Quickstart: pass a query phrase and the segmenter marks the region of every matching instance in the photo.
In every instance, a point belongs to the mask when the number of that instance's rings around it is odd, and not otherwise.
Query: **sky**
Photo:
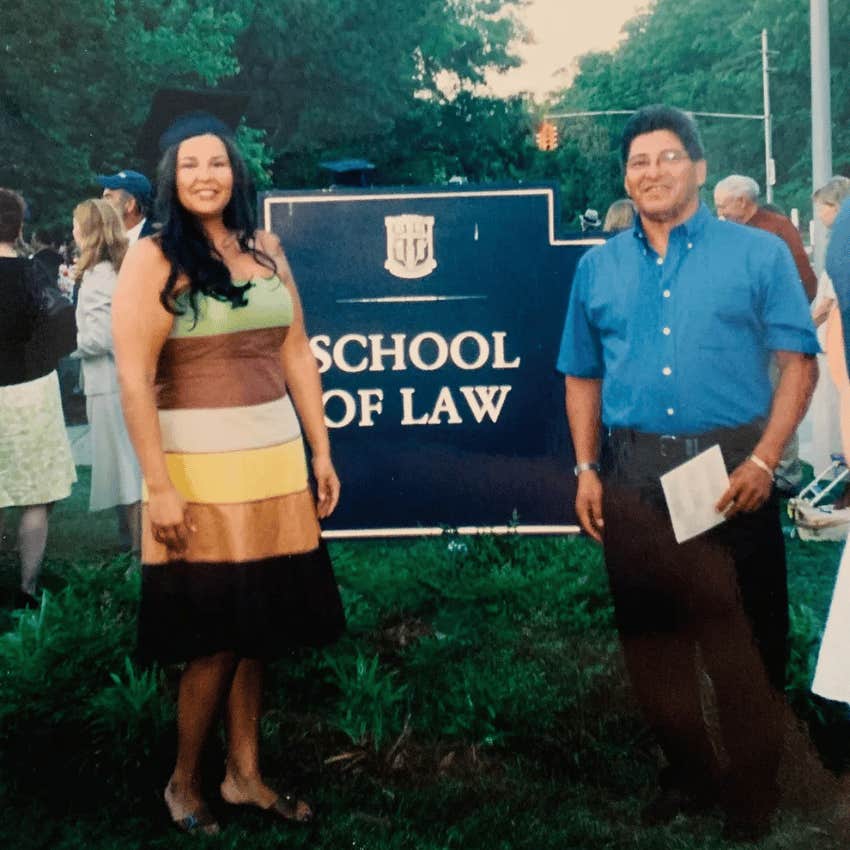
[[[623,24],[649,5],[649,0],[531,0],[530,4],[517,14],[531,32],[535,43],[519,46],[516,52],[525,60],[524,65],[503,75],[496,75],[489,80],[490,89],[499,96],[506,96],[523,91],[530,91],[540,100],[550,91],[568,85],[574,60],[579,56],[592,50],[605,50],[613,48],[619,41]]]

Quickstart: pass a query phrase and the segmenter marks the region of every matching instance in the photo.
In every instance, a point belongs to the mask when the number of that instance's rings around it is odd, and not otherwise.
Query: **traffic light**
[[[548,121],[543,121],[540,125],[535,135],[536,145],[542,151],[552,151],[556,149],[558,144],[558,131],[556,125]]]

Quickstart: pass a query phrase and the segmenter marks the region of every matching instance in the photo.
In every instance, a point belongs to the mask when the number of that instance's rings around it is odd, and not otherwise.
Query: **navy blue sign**
[[[280,236],[299,286],[312,346],[322,373],[326,416],[336,464],[343,485],[341,503],[326,527],[328,536],[429,534],[450,527],[464,531],[516,529],[521,532],[575,532],[573,459],[565,421],[563,380],[554,368],[573,270],[581,253],[598,240],[554,238],[555,188],[548,186],[489,189],[268,193],[260,198],[263,225]]]

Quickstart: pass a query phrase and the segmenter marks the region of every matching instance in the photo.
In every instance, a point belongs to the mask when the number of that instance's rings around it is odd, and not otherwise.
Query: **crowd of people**
[[[642,108],[628,120],[621,145],[626,197],[610,206],[602,227],[612,236],[583,255],[575,273],[557,366],[565,376],[567,414],[576,456],[576,511],[584,531],[603,545],[619,633],[632,689],[666,757],[657,793],[642,813],[647,824],[721,805],[728,839],[753,840],[767,833],[779,796],[777,773],[784,733],[782,702],[788,656],[788,597],[778,497],[799,484],[793,437],[817,384],[819,347],[812,316],[826,327],[825,346],[841,401],[843,434],[850,434],[846,347],[840,328],[850,309],[850,180],[836,177],[813,194],[817,212],[826,226],[836,225],[827,273],[818,283],[792,222],[758,204],[758,184],[733,174],[715,184],[715,216],[699,198],[708,168],[694,119],[668,106]],[[142,567],[138,654],[143,662],[180,663],[176,763],[162,795],[172,821],[183,832],[213,834],[220,828],[202,793],[201,756],[221,705],[227,733],[227,759],[220,797],[294,824],[312,821],[310,802],[266,785],[258,762],[264,664],[295,646],[329,644],[344,628],[344,611],[318,523],[335,509],[340,493],[324,419],[320,376],[306,334],[298,292],[279,239],[256,228],[248,173],[227,126],[210,114],[177,115],[160,140],[156,229],[148,216],[153,188],[142,174],[128,170],[98,178],[103,196],[82,201],[73,212],[76,343],[93,446],[90,510],[118,509],[122,545],[140,556]],[[56,365],[32,354],[48,311],[37,263],[18,252],[25,207],[20,194],[0,189],[0,277],[5,303],[0,318],[0,508],[19,506],[20,603],[34,606],[51,505],[68,495],[76,476],[62,415]],[[728,486],[715,505],[724,522],[682,543],[674,535],[660,476],[718,444],[730,471]],[[701,685],[705,674],[713,683],[725,761],[720,759],[705,717]],[[581,227],[599,228],[599,215],[588,209]],[[315,494],[310,484],[304,438],[309,446]]]

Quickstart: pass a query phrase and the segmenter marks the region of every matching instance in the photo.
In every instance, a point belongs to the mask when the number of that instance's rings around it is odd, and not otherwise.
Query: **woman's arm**
[[[158,297],[169,273],[169,265],[154,239],[145,239],[134,244],[128,252],[122,266],[114,296],[112,311],[112,329],[123,411],[129,435],[137,455],[148,492],[148,509],[154,536],[169,548],[179,552],[185,549],[191,524],[186,513],[186,504],[170,480],[163,451],[155,395],[155,380],[159,355],[171,329],[174,317],[163,308]]]
[[[318,516],[323,519],[333,512],[339,499],[340,483],[332,463],[329,437],[324,418],[321,381],[316,360],[311,350],[305,328],[301,303],[290,268],[277,237],[267,232],[258,233],[258,246],[273,258],[277,266],[278,275],[288,289],[293,302],[293,320],[281,349],[281,362],[288,389],[291,395],[308,443],[311,449],[313,472],[316,479],[318,492]]]
[[[110,264],[103,263],[84,273],[78,301],[77,342],[77,355],[83,357],[92,357],[110,353],[113,349],[111,318],[112,301],[118,276]]]

